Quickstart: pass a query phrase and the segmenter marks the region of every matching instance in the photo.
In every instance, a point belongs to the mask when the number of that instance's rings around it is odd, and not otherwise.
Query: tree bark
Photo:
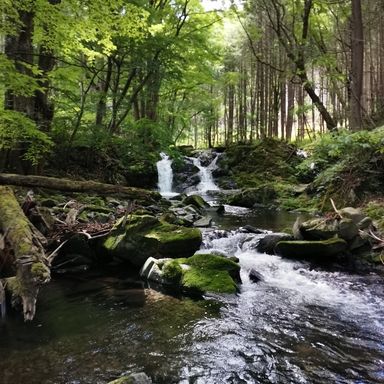
[[[13,260],[16,268],[16,276],[6,279],[6,289],[12,293],[13,301],[16,299],[21,299],[23,308],[24,320],[32,320],[35,314],[37,297],[39,290],[42,285],[50,280],[50,271],[48,267],[42,242],[45,238],[28,220],[18,203],[11,188],[4,186],[0,186],[0,229],[6,239],[6,243],[10,245]],[[0,260],[3,264],[6,260]]]
[[[361,102],[363,87],[364,53],[364,43],[363,26],[361,4],[361,0],[352,0],[352,9],[351,32],[351,81],[350,104],[351,113],[350,114],[350,128],[355,131],[362,129],[363,122],[362,119],[362,107]]]
[[[161,199],[161,195],[157,192],[132,187],[128,187],[119,185],[107,184],[91,181],[80,181],[41,176],[24,175],[0,173],[0,184],[9,185],[44,188],[63,191],[66,192],[83,192],[104,195],[114,194],[123,196],[129,199],[135,200],[141,203],[151,204]]]

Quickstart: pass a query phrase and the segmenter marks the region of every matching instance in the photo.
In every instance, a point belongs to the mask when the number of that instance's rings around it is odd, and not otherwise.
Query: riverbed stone
[[[251,281],[255,283],[257,283],[263,280],[263,278],[261,274],[253,268],[251,268],[248,274]]]
[[[315,241],[301,240],[285,241],[281,241],[276,244],[275,251],[279,256],[290,258],[314,260],[312,259],[325,260],[329,260],[342,254],[347,250],[347,243],[345,240],[338,238],[332,238],[327,240]]]
[[[141,372],[137,373],[134,373],[127,376],[124,376],[110,382],[107,384],[152,384],[152,382],[151,378],[146,375],[145,373]]]
[[[258,252],[273,255],[275,254],[275,248],[277,244],[278,243],[284,240],[286,241],[289,240],[293,240],[293,236],[289,234],[285,233],[271,233],[273,234],[269,234],[264,237],[257,243],[256,248]]]
[[[338,237],[339,237],[347,241],[350,241],[356,237],[359,236],[359,229],[352,219],[343,219],[339,221],[338,226]]]
[[[212,218],[208,216],[205,216],[201,218],[194,222],[194,227],[199,227],[201,228],[210,227],[212,222]]]
[[[128,217],[120,219],[115,226],[108,237],[103,241],[102,245],[104,252],[118,260],[126,261],[141,268],[149,256],[158,259],[165,258],[190,257],[198,250],[202,241],[202,236],[200,231],[196,228],[189,228],[171,224],[160,220],[154,216],[146,215],[132,215]]]
[[[194,194],[192,195],[186,196],[183,200],[183,204],[187,205],[191,205],[200,211],[202,211],[207,208],[209,208],[209,204],[199,195]]]

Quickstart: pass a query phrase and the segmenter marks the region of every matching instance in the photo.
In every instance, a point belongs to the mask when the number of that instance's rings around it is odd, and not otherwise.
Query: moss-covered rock
[[[274,203],[277,197],[277,193],[273,185],[269,184],[265,184],[255,188],[248,188],[227,197],[226,202],[227,204],[239,206],[249,208],[251,208],[257,205],[262,205],[266,206]]]
[[[347,243],[345,240],[338,238],[332,238],[327,240],[315,241],[300,240],[286,241],[282,241],[278,242],[275,248],[275,252],[282,257],[313,260],[313,259],[326,261],[340,255],[347,250]]]
[[[147,279],[185,293],[195,295],[201,295],[208,292],[215,293],[234,293],[238,291],[237,284],[241,282],[240,275],[240,267],[238,263],[232,259],[213,254],[195,254],[193,257],[187,258],[156,260],[152,258],[148,259],[140,272],[141,276]]]
[[[191,268],[183,269],[183,272],[181,282],[183,289],[190,291],[203,293],[207,292],[226,293],[236,293],[237,289],[237,285],[236,282],[240,282],[240,278],[239,274],[241,266],[233,261],[221,256],[210,254],[197,254],[183,262]]]
[[[261,238],[256,247],[257,251],[261,253],[266,253],[272,255],[275,253],[275,248],[277,244],[278,243],[282,241],[288,241],[293,240],[293,236],[289,234],[285,233],[271,233],[273,234],[268,234],[262,238]]]
[[[137,266],[142,266],[148,257],[153,257],[157,259],[168,257],[172,258],[183,257],[188,257],[194,254],[200,246],[202,239],[201,233],[198,229],[179,226],[161,221],[154,216],[146,215],[132,215],[127,218],[124,218],[119,221],[111,233],[103,243],[103,249],[109,254],[118,259],[127,261]]]
[[[316,218],[300,223],[299,230],[304,240],[324,240],[332,238],[338,233],[338,224],[336,220],[327,220],[324,218]]]
[[[238,263],[222,256],[211,254],[196,254],[188,259],[177,259],[165,262],[162,270],[164,281],[171,284],[188,293],[197,294],[203,294],[208,292],[219,293],[235,293],[237,290],[237,285],[240,281],[240,274],[239,276],[240,267]]]
[[[189,195],[184,198],[182,202],[183,202],[184,205],[191,205],[201,211],[209,207],[209,206],[201,196],[197,195]]]

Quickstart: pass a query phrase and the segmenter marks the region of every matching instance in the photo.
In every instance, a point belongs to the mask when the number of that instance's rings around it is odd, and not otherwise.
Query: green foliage
[[[12,89],[14,95],[21,96],[32,96],[36,90],[40,89],[40,88],[36,79],[26,74],[20,72],[16,70],[15,65],[12,61],[7,58],[3,53],[0,53],[0,89],[4,90],[7,89]],[[36,67],[23,63],[23,67],[29,69],[35,76],[40,74]]]
[[[384,201],[380,200],[369,201],[368,203],[364,208],[365,213],[371,218],[373,219],[378,227],[379,231],[383,234],[384,234]]]
[[[53,143],[49,136],[38,129],[34,122],[21,113],[8,110],[0,111],[0,150],[4,150],[19,148],[27,149],[24,155],[25,160],[29,160],[34,166],[48,153],[52,150]]]
[[[312,155],[296,168],[300,177],[309,181],[313,180],[312,191],[326,200],[331,196],[342,204],[354,204],[359,199],[370,193],[381,193],[383,186],[381,175],[384,159],[384,127],[369,131],[361,131],[354,133],[342,131],[337,134],[327,134],[310,144],[307,148]],[[314,164],[314,168],[311,170],[310,164]]]

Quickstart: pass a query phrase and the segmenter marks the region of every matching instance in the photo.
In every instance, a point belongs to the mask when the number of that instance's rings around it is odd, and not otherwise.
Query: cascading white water
[[[200,321],[194,328],[193,339],[193,351],[204,357],[191,362],[184,375],[187,379],[198,375],[201,383],[214,384],[220,382],[243,383],[249,384],[260,383],[323,383],[327,382],[348,383],[382,383],[384,378],[383,349],[384,326],[382,321],[384,314],[384,302],[381,278],[377,276],[355,276],[341,272],[330,272],[311,269],[308,263],[284,259],[256,252],[255,246],[262,235],[233,231],[205,231],[202,253],[212,253],[238,256],[240,261],[242,285],[237,297],[226,297],[226,305],[218,318]],[[255,284],[248,276],[251,269],[260,274],[263,279]],[[361,356],[368,350],[373,351],[374,356],[364,360]],[[355,380],[368,377],[373,380]],[[302,363],[309,357],[310,363]],[[197,366],[201,369],[197,372],[193,369]],[[343,364],[349,368],[339,369]]]
[[[340,318],[362,322],[359,326],[366,327],[384,332],[384,326],[381,322],[384,312],[384,299],[373,292],[369,291],[367,286],[357,277],[354,282],[353,276],[339,272],[333,272],[319,271],[311,269],[309,263],[284,259],[280,257],[260,253],[256,249],[256,244],[265,234],[253,234],[234,231],[227,233],[219,230],[217,238],[210,236],[208,231],[204,235],[203,249],[199,252],[207,252],[231,254],[239,258],[242,269],[242,295],[248,300],[260,301],[260,291],[271,290],[285,296],[292,307],[296,306],[298,310],[304,305],[314,305],[321,306],[337,313]],[[252,268],[262,275],[263,280],[257,288],[247,275]]]
[[[173,193],[172,190],[173,177],[172,162],[168,155],[162,152],[160,155],[162,159],[156,163],[158,174],[158,184],[159,192],[163,195],[168,195]]]
[[[193,158],[193,163],[199,170],[200,183],[196,187],[199,192],[204,193],[208,191],[216,191],[220,188],[214,183],[212,175],[212,171],[218,168],[216,164],[218,159],[218,154],[216,156],[209,165],[205,167],[201,163],[200,158]]]

